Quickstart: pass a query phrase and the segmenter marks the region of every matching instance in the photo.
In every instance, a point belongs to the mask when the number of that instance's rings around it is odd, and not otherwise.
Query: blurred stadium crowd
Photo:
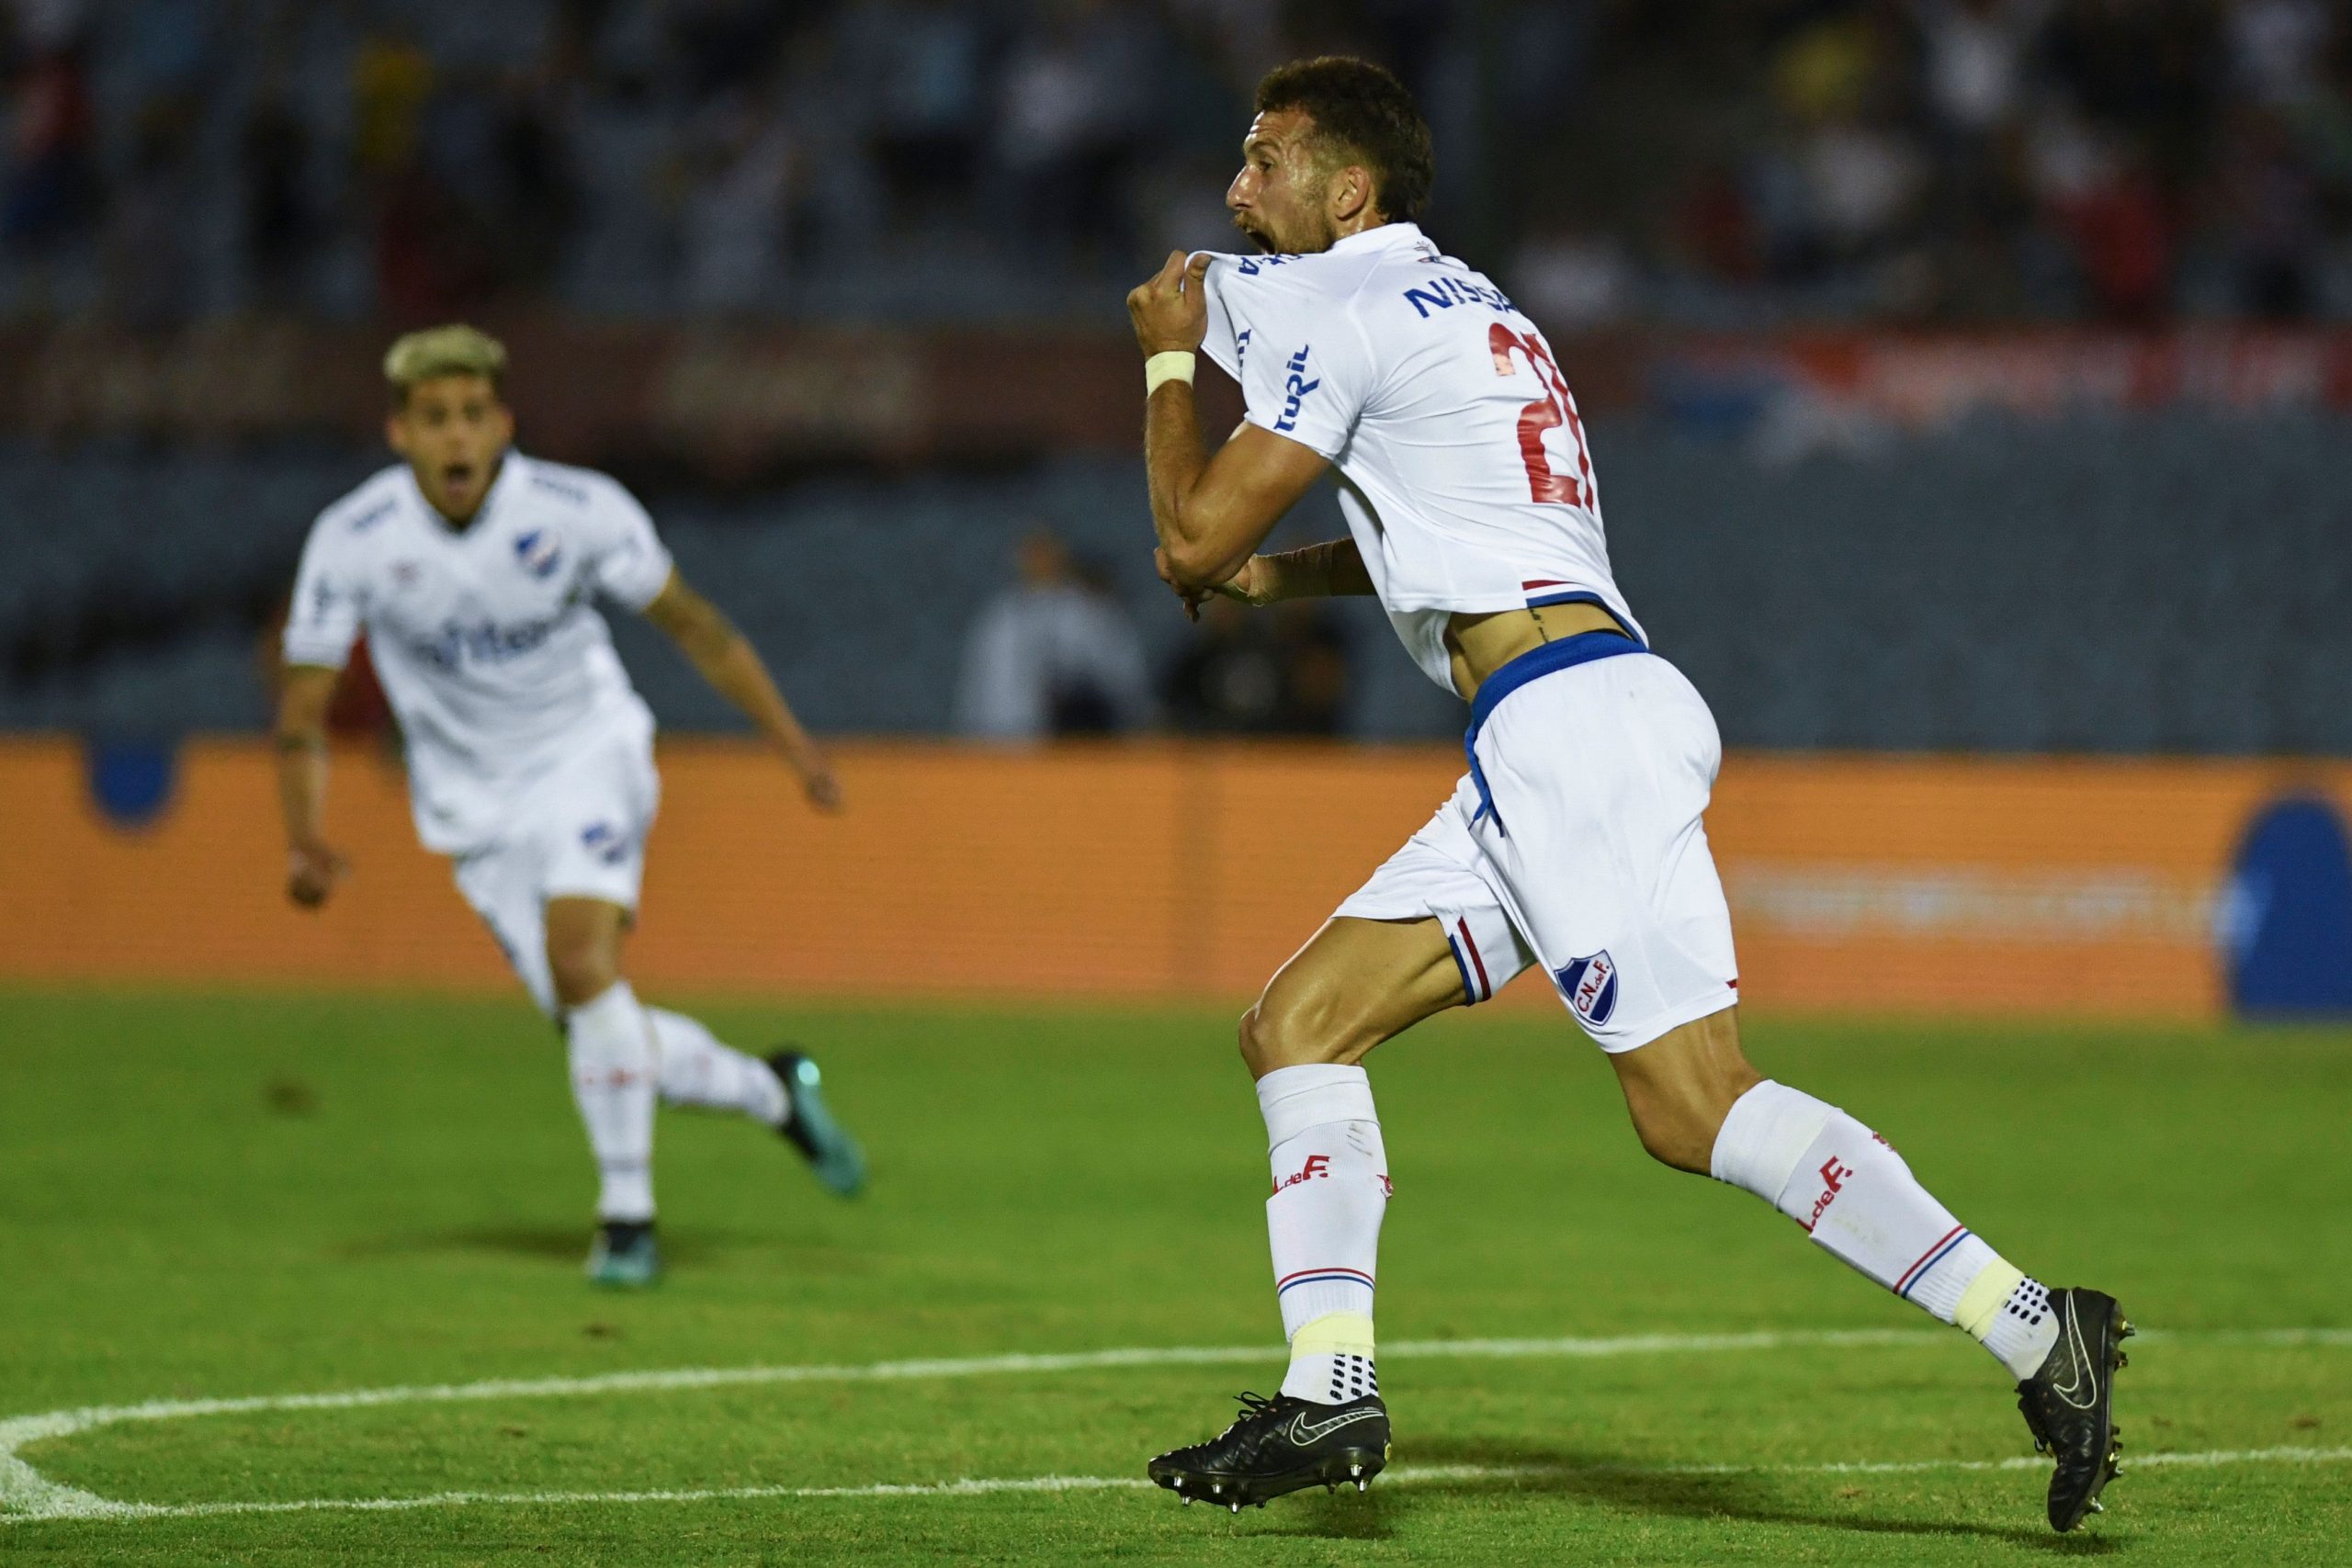
[[[1115,389],[1131,384],[1120,295],[1165,247],[1232,245],[1221,202],[1258,73],[1293,53],[1349,49],[1395,64],[1429,107],[1442,156],[1431,231],[1499,276],[1558,339],[1591,422],[1619,574],[1657,640],[1712,698],[1733,744],[1943,750],[2351,752],[2352,578],[2335,498],[2352,491],[2352,347],[2325,323],[2352,315],[2352,6],[2316,0],[0,0],[0,348],[25,365],[0,401],[0,728],[158,735],[263,723],[265,635],[310,517],[379,463],[368,360],[397,328],[462,315],[524,334],[522,439],[548,455],[614,465],[647,496],[686,568],[769,649],[801,710],[824,730],[1000,736],[1152,729],[1426,739],[1459,731],[1459,708],[1391,651],[1376,609],[1361,602],[1186,625],[1150,577],[1140,477]],[[665,724],[718,729],[732,718],[671,655],[627,626],[616,630]],[[1756,368],[1798,326],[1837,329],[1836,366],[1908,344],[1841,404],[1792,362]],[[582,384],[604,394],[594,437],[558,439]],[[634,424],[667,431],[661,460],[599,444]],[[1673,367],[1676,344],[1729,351],[1705,377]],[[1339,531],[1318,498],[1283,539]],[[247,382],[267,414],[214,425]],[[256,358],[277,336],[334,351]]]
[[[1080,313],[1112,301],[1142,258],[1173,246],[1225,243],[1221,193],[1257,73],[1291,53],[1347,48],[1395,63],[1424,99],[1444,155],[1434,230],[1495,271],[1555,328],[1628,320],[1745,327],[1805,320],[2301,318],[2352,315],[2352,22],[2327,0],[13,0],[0,52],[6,136],[0,197],[0,316],[107,315],[138,326],[258,309],[411,322],[514,301],[552,301],[585,311],[963,320]]]
[[[2352,491],[2352,447],[2331,415],[2236,419],[2186,412],[2038,422],[1982,418],[1949,431],[1903,437],[1871,462],[1827,457],[1762,468],[1739,447],[1635,417],[1592,423],[1619,576],[1654,640],[1705,693],[1731,745],[1951,751],[2351,754],[2352,552],[2344,549],[2341,498]],[[1138,536],[1139,464],[1094,456],[1011,473],[832,474],[761,494],[655,498],[678,562],[759,641],[811,726],[834,732],[1023,735],[1153,728],[1401,739],[1459,738],[1463,710],[1397,653],[1375,604],[1351,599],[1295,618],[1247,613],[1191,628],[1156,581]],[[130,736],[258,728],[266,719],[261,631],[314,510],[379,461],[363,454],[107,453],[37,457],[0,445],[0,727]],[[656,634],[616,615],[615,637],[665,727],[734,728],[734,717]],[[978,660],[1026,671],[1009,721],[969,690]],[[1298,540],[1339,530],[1336,507],[1318,494],[1286,526]],[[1062,536],[1076,562],[1034,566],[1021,542],[1045,524]],[[1063,661],[1054,630],[1074,623],[1092,654]]]

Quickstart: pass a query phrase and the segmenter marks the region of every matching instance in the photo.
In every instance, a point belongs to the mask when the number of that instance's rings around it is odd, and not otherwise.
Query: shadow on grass
[[[526,1222],[460,1225],[442,1230],[410,1232],[355,1239],[339,1249],[341,1257],[356,1259],[435,1254],[487,1254],[526,1258],[561,1260],[577,1266],[588,1254],[592,1233],[587,1225],[533,1224]],[[749,1234],[693,1227],[675,1232],[664,1226],[658,1237],[664,1268],[702,1264],[726,1254],[755,1249],[775,1251],[775,1239]]]
[[[1439,1438],[1415,1442],[1403,1466],[1473,1465],[1521,1471],[1516,1475],[1427,1480],[1385,1493],[1375,1483],[1380,1507],[1351,1516],[1340,1509],[1328,1510],[1334,1528],[1284,1532],[1375,1538],[1387,1532],[1378,1518],[1402,1517],[1421,1496],[1520,1493],[1580,1499],[1634,1512],[1714,1520],[1733,1519],[1891,1536],[1964,1536],[2071,1555],[2100,1555],[2121,1549],[2121,1540],[2086,1532],[2062,1536],[2030,1525],[1997,1526],[1954,1519],[1921,1519],[1871,1514],[1840,1502],[1809,1506],[1787,1495],[1772,1476],[1732,1472],[1717,1474],[1665,1473],[1606,1456],[1558,1449]],[[2020,1487],[2019,1506],[2040,1510],[2039,1480],[2030,1493]]]

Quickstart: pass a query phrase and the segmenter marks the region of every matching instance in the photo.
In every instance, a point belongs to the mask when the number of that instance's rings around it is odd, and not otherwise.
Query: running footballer
[[[1223,1435],[1152,1459],[1149,1475],[1183,1496],[1238,1507],[1308,1485],[1368,1482],[1387,1459],[1391,1423],[1376,1378],[1373,1316],[1378,1236],[1392,1182],[1363,1057],[1424,1017],[1484,999],[1538,964],[1616,1072],[1638,1137],[1658,1160],[1757,1194],[1860,1274],[1977,1338],[2009,1372],[2036,1445],[2056,1454],[2047,1516],[2064,1532],[2092,1510],[2117,1465],[2109,1379],[2131,1327],[2109,1295],[2040,1285],[1944,1209],[1884,1138],[1833,1105],[1758,1074],[1741,1053],[1732,926],[1702,820],[1721,759],[1717,728],[1701,695],[1648,640],[1611,572],[1591,456],[1574,400],[1545,337],[1489,278],[1444,253],[1414,223],[1435,174],[1428,126],[1396,78],[1362,61],[1330,57],[1283,66],[1263,80],[1227,204],[1260,255],[1175,255],[1128,299],[1147,371],[1146,463],[1162,577],[1192,606],[1212,592],[1256,604],[1328,594],[1375,594],[1423,672],[1469,704],[1467,771],[1450,798],[1272,979],[1240,1027],[1267,1132],[1273,1189],[1266,1213],[1290,1369],[1274,1398],[1251,1396]],[[1335,477],[1349,537],[1283,555],[1255,554],[1275,522],[1325,474]],[[1214,453],[1204,450],[1191,381],[1201,351],[1241,384],[1246,422]]]
[[[651,1164],[655,1100],[742,1114],[776,1129],[808,1158],[823,1186],[847,1196],[863,1184],[863,1155],[828,1111],[813,1060],[789,1048],[763,1060],[728,1047],[692,1017],[640,1004],[620,969],[660,795],[650,712],[630,685],[595,600],[641,614],[671,637],[707,680],[752,720],[821,810],[839,807],[840,787],[748,641],[677,573],[645,510],[613,479],[514,451],[503,345],[469,327],[448,326],[409,334],[388,353],[389,442],[401,457],[319,515],[303,555],[284,644],[285,680],[277,726],[290,897],[307,908],[325,903],[346,867],[325,836],[325,718],[338,673],[362,630],[404,741],[415,828],[425,848],[452,858],[458,888],[485,923],[533,999],[565,1032],[572,1089],[601,1179],[588,1272],[598,1284],[635,1288],[658,1278]]]

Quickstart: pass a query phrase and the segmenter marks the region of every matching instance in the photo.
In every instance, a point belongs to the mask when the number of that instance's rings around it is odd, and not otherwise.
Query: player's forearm
[[[288,846],[300,847],[317,844],[322,840],[328,760],[323,729],[280,728],[277,736],[278,796],[282,820]]]
[[[729,626],[720,633],[687,648],[689,657],[710,685],[749,718],[763,736],[805,773],[820,761],[815,744],[791,711],[766,666],[748,639]]]
[[[1247,557],[1246,549],[1238,559],[1214,543],[1206,521],[1192,504],[1206,464],[1192,384],[1171,379],[1151,394],[1147,404],[1145,444],[1148,490],[1156,535],[1178,587],[1205,590],[1227,580]]]
[[[1258,558],[1262,598],[1269,602],[1318,597],[1369,595],[1375,592],[1355,541],[1351,536]]]
[[[337,679],[334,671],[313,667],[291,666],[285,672],[273,730],[277,757],[278,796],[282,821],[289,846],[300,848],[318,845],[322,840],[328,766],[326,718]]]

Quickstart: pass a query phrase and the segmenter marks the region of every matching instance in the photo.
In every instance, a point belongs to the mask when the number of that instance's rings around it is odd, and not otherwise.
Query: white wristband
[[[1197,357],[1193,351],[1181,351],[1158,352],[1147,358],[1146,368],[1147,400],[1163,385],[1171,380],[1180,380],[1189,385],[1193,382]]]

